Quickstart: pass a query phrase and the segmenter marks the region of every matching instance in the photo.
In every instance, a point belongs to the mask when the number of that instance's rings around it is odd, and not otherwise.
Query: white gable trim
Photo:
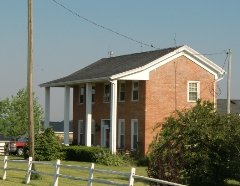
[[[209,72],[215,76],[215,79],[219,79],[225,72],[224,70],[208,59],[194,50],[189,47],[185,45],[185,46],[181,47],[178,49],[155,60],[141,67],[121,73],[111,76],[110,79],[129,80],[149,80],[149,72],[173,60],[181,56],[185,56],[186,57]]]

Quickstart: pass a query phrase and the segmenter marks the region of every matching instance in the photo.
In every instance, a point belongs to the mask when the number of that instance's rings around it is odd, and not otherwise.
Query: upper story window
[[[105,102],[109,102],[110,100],[110,84],[109,83],[105,83],[104,86],[104,94],[103,101]]]
[[[95,85],[92,85],[92,103],[95,103],[95,94],[96,92]]]
[[[198,81],[188,81],[188,102],[196,102],[200,97],[200,82]]]
[[[139,99],[139,81],[133,81],[132,84],[132,100],[134,101],[138,101]]]
[[[119,82],[119,101],[125,101],[125,82]]]
[[[82,85],[79,89],[79,103],[82,103],[80,104],[84,103],[85,91],[84,85],[83,87]]]

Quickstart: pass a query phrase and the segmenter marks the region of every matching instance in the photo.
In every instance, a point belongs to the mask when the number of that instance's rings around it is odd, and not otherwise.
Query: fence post
[[[94,170],[94,163],[91,163],[91,166],[89,172],[88,185],[88,186],[92,186],[92,182]]]
[[[133,186],[134,182],[135,168],[131,168],[131,172],[129,178],[129,185],[128,183],[129,186]]]
[[[58,186],[58,180],[60,168],[60,160],[58,160],[60,159],[56,160],[55,167],[54,179],[53,186]]]
[[[3,169],[3,175],[2,179],[5,180],[6,180],[6,176],[7,172],[6,173],[7,169],[7,164],[8,156],[4,156],[4,160]]]
[[[28,162],[28,170],[27,171],[25,183],[28,184],[30,182],[32,167],[32,157],[29,157]]]

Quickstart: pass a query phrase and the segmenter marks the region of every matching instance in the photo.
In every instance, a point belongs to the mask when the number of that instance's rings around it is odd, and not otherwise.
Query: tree
[[[200,185],[204,186],[211,185],[224,185],[224,181],[227,179],[240,179],[240,118],[236,115],[221,115],[216,112],[212,103],[204,101],[205,102],[198,101],[195,107],[190,110],[186,110],[181,112],[177,112],[175,116],[171,116],[161,125],[159,125],[161,128],[160,132],[155,136],[155,140],[151,145],[149,156],[150,161],[148,168],[148,175],[152,177],[195,186]]]
[[[28,134],[28,125],[27,104],[27,94],[26,89],[20,89],[15,96],[11,96],[11,99],[7,98],[3,100],[0,101],[0,133],[10,137],[19,137]],[[42,122],[43,114],[43,110],[36,97],[34,97],[33,105],[34,107],[34,121],[36,125],[35,126],[35,131],[36,133],[39,129],[41,120]]]

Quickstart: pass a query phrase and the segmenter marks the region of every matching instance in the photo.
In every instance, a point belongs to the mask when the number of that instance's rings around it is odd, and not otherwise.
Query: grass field
[[[23,169],[26,171],[22,171],[8,170],[7,173],[7,179],[3,181],[2,179],[3,173],[3,162],[4,156],[0,156],[0,186],[22,186],[27,184],[24,184],[27,167],[27,163],[22,163],[8,162],[8,168],[16,168]],[[122,177],[117,175],[110,174],[106,174],[94,173],[94,178],[101,179],[118,182],[119,183],[127,183],[128,179]],[[31,180],[28,185],[33,186],[48,186],[52,185],[53,181],[53,176],[41,175],[41,178],[37,180]],[[88,178],[88,171],[77,170],[73,169],[68,169],[61,167],[60,170],[60,174],[75,176],[75,177]],[[95,164],[95,169],[112,170],[121,172],[130,173],[132,165],[122,167],[108,166],[101,165],[99,164]],[[87,185],[87,182],[77,180],[73,180],[65,178],[59,178],[59,186],[67,186],[71,185],[72,186]],[[36,170],[41,172],[48,173],[54,173],[54,166],[46,165],[42,165],[36,164]],[[61,160],[61,164],[72,165],[82,166],[86,167],[90,167],[91,164],[88,162],[63,161],[62,161]],[[136,175],[147,176],[146,167],[136,167]],[[232,180],[228,180],[225,186],[239,186],[240,184],[239,182]],[[144,186],[149,184],[135,180],[134,182],[134,186]],[[9,159],[23,159],[14,156],[10,156]],[[93,183],[94,186],[100,186],[105,184]],[[53,164],[56,162],[52,161],[51,163]]]
[[[4,182],[1,178],[0,185],[7,186],[19,186],[24,185],[26,171],[22,171],[8,170],[7,173],[7,178]],[[125,178],[117,175],[107,174],[94,173],[94,178],[103,179],[113,181],[120,183],[127,183],[128,180]],[[48,186],[52,185],[53,181],[53,176],[41,175],[41,178],[38,180],[31,180],[29,185],[36,186]],[[88,178],[88,171],[76,170],[74,169],[60,168],[60,173],[65,175],[69,175],[84,178]],[[100,165],[95,163],[95,169],[113,170],[121,172],[130,173],[132,165],[122,167],[108,166]],[[65,178],[59,178],[59,186],[68,186],[87,185],[87,182],[77,180],[73,180]],[[46,173],[54,173],[54,167],[47,165],[42,165],[36,164],[36,170]],[[86,162],[61,161],[61,164],[74,165],[82,166],[86,167],[90,167],[90,163]],[[8,168],[12,167],[27,170],[27,163],[22,163],[8,162]],[[146,167],[136,167],[136,174],[139,175],[146,176]],[[3,171],[3,162],[4,156],[0,156],[0,166],[1,170],[0,172],[0,176],[2,179]],[[133,185],[140,186],[148,185],[147,183],[139,182],[136,180]],[[104,184],[93,183],[94,186],[99,186]],[[16,157],[9,157],[9,159],[16,159]],[[54,160],[52,163],[54,164]]]

